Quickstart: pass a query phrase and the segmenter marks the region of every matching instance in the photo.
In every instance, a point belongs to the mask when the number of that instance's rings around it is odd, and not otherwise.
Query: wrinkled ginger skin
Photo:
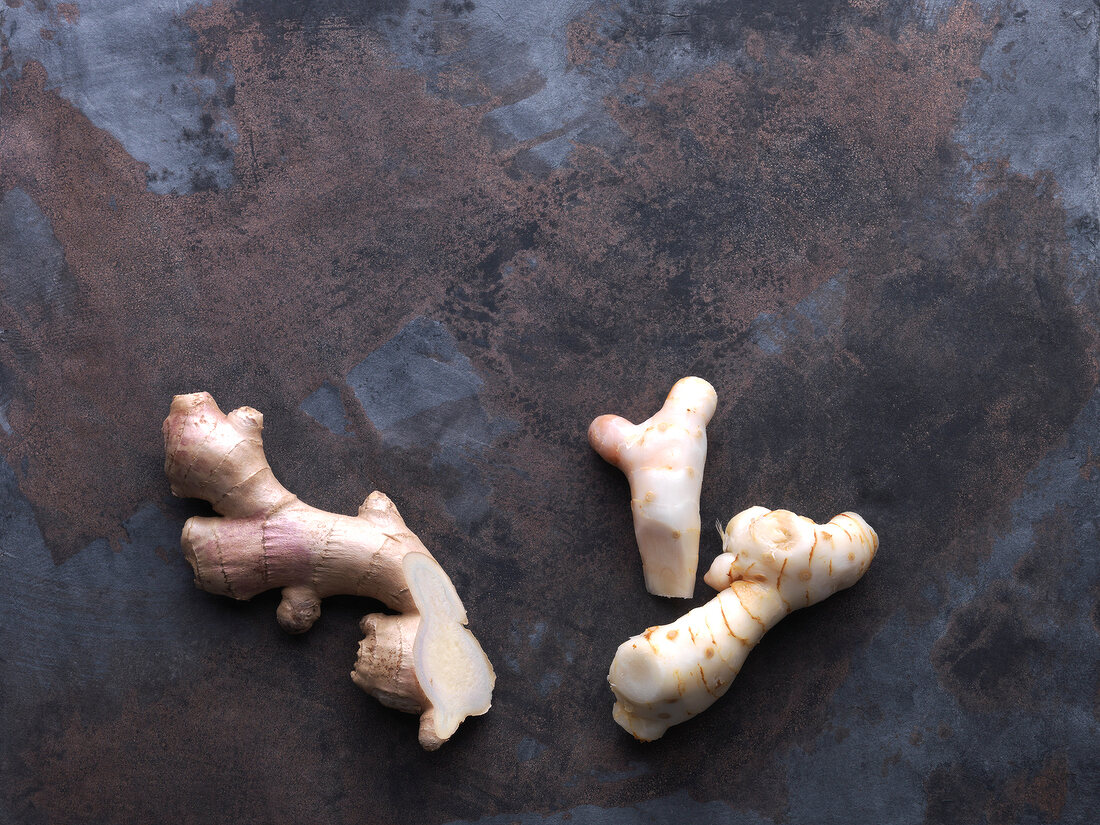
[[[636,425],[616,415],[602,415],[591,423],[588,432],[589,443],[601,457],[624,472],[629,480],[636,538],[641,556],[646,589],[651,594],[669,597],[690,598],[693,593],[697,568],[700,531],[699,501],[707,448],[706,427],[716,409],[717,397],[714,387],[700,377],[685,377],[674,385],[661,409],[653,417]]]
[[[321,599],[334,595],[354,595],[377,599],[401,615],[372,614],[362,620],[365,635],[352,678],[362,688],[388,706],[421,715],[420,742],[426,749],[434,749],[447,740],[465,717],[487,712],[495,679],[490,663],[466,625],[466,614],[449,578],[415,534],[407,527],[393,502],[381,492],[371,492],[354,517],[329,513],[307,505],[281,485],[268,466],[261,439],[262,414],[246,406],[224,415],[208,393],[175,396],[163,427],[166,454],[165,469],[175,496],[206,499],[221,517],[193,517],[185,523],[181,543],[200,589],[245,601],[271,588],[283,589],[276,618],[283,629],[294,634],[308,630],[319,617]],[[425,647],[449,650],[434,662],[421,655]]]
[[[660,738],[669,728],[702,712],[727,691],[750,652],[767,631],[793,610],[812,605],[855,583],[867,569],[878,549],[878,535],[857,513],[843,513],[822,526],[789,511],[753,507],[732,518],[723,533],[723,552],[716,558],[704,578],[708,585],[719,591],[717,596],[669,625],[652,627],[620,645],[607,676],[617,700],[613,709],[614,721],[641,741]]]

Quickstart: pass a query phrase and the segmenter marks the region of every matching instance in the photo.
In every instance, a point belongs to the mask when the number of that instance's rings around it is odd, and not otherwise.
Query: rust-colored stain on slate
[[[75,24],[79,23],[80,17],[80,11],[78,3],[58,3],[56,9],[59,16],[62,20],[70,24]]]
[[[312,503],[351,512],[372,488],[386,489],[453,576],[500,677],[494,708],[435,756],[415,752],[411,722],[364,703],[340,667],[309,675],[310,703],[282,681],[283,657],[353,656],[355,639],[331,617],[311,644],[267,639],[254,651],[232,643],[182,667],[181,678],[160,696],[132,694],[113,715],[75,712],[21,751],[20,803],[59,821],[145,822],[196,805],[230,818],[352,819],[368,808],[388,822],[420,823],[580,804],[615,806],[688,785],[695,800],[723,799],[780,818],[790,797],[782,754],[812,744],[857,652],[903,603],[912,622],[928,619],[928,588],[943,590],[986,560],[1030,469],[1063,437],[1096,386],[1094,331],[1070,289],[1074,268],[1056,183],[993,163],[968,166],[953,133],[997,22],[963,1],[931,25],[887,19],[887,3],[822,4],[832,35],[819,38],[814,21],[748,19],[731,45],[713,16],[683,25],[699,52],[737,47],[739,54],[663,80],[636,71],[602,101],[617,139],[577,143],[559,167],[538,159],[535,140],[509,139],[489,122],[493,111],[542,88],[533,77],[502,94],[472,61],[427,77],[401,64],[366,18],[275,23],[260,4],[219,1],[186,13],[199,64],[235,125],[231,188],[198,178],[187,197],[150,192],[144,167],[55,90],[37,63],[0,91],[0,190],[22,189],[44,214],[64,254],[65,300],[43,307],[0,306],[0,362],[14,386],[2,448],[58,565],[97,539],[123,540],[123,522],[145,503],[165,497],[159,425],[173,393],[208,389],[225,409],[246,403],[265,412],[267,449],[278,477]],[[719,389],[702,511],[727,518],[750,503],[789,508],[822,519],[855,508],[880,530],[883,553],[858,591],[789,618],[756,650],[723,703],[648,748],[630,741],[611,723],[605,670],[619,641],[682,610],[641,593],[624,481],[588,451],[584,427],[609,408],[643,419],[679,376],[702,374]],[[447,510],[441,485],[456,483],[428,444],[388,448],[344,381],[350,370],[417,316],[443,322],[485,383],[478,398],[494,418],[516,423],[475,459],[490,489],[490,513],[462,533]],[[1048,653],[1027,619],[1058,591],[1058,566],[1073,564],[1072,544],[1055,519],[1013,576],[954,611],[933,658],[942,685],[971,713],[1037,702],[1033,677]],[[980,778],[963,765],[941,765],[925,776],[926,822],[981,821],[998,803],[1057,819],[1066,800],[1067,764],[1054,756],[1041,772],[1012,779],[1005,801],[966,794]],[[628,65],[655,40],[649,15],[595,4],[567,27],[569,71],[593,73]],[[352,438],[341,438],[300,413],[298,405],[326,381],[340,388]],[[459,53],[468,33],[458,26],[436,32],[435,54]],[[137,800],[133,790],[174,776],[166,796]],[[332,724],[331,707],[354,707],[355,730]],[[262,778],[269,765],[299,781],[275,789]],[[325,617],[363,614],[363,604],[340,601]],[[545,747],[521,758],[526,740]]]
[[[161,197],[146,191],[144,173],[109,135],[94,129],[78,110],[44,89],[45,77],[32,63],[3,98],[4,187],[21,186],[48,215],[86,309],[38,324],[13,346],[8,363],[21,374],[24,397],[11,405],[10,420],[19,437],[7,454],[13,467],[28,459],[20,485],[35,506],[51,513],[41,521],[56,559],[63,560],[98,536],[118,537],[121,520],[162,484],[155,458],[162,448],[148,422],[163,418],[165,400],[205,379],[211,367],[230,377],[257,363],[270,370],[261,393],[247,396],[257,408],[265,397],[303,398],[326,377],[338,377],[404,318],[439,299],[448,279],[475,266],[506,215],[494,180],[504,176],[478,157],[477,113],[428,97],[414,75],[390,69],[376,45],[355,36],[330,45],[324,60],[289,35],[279,55],[265,63],[258,31],[221,8],[198,13],[192,25],[207,39],[201,59],[232,60],[236,83],[234,109],[240,134],[235,163],[240,185],[227,193],[206,193],[189,198]],[[148,433],[138,446],[129,439]]]

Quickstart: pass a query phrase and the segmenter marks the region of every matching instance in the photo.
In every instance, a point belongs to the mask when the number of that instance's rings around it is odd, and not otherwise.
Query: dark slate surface
[[[0,26],[0,821],[18,823],[281,822],[458,823],[1092,823],[1100,806],[1100,461],[1097,56],[1100,11],[1092,0],[915,1],[355,0],[5,0]],[[265,412],[268,452],[278,476],[310,503],[350,513],[374,487],[386,491],[450,572],[499,676],[494,708],[433,755],[415,746],[416,719],[381,708],[347,679],[367,601],[334,598],[304,639],[277,630],[272,593],[242,605],[195,590],[177,545],[181,523],[203,507],[170,498],[161,468],[160,424],[172,394],[200,389]],[[704,375],[719,389],[702,507],[707,524],[758,503],[825,518],[854,507],[879,530],[883,550],[863,582],[769,632],[728,695],[704,716],[643,747],[613,725],[604,674],[619,641],[686,608],[644,594],[622,477],[588,450],[583,432],[596,413],[648,416],[681,375]],[[720,549],[705,535],[702,569]]]

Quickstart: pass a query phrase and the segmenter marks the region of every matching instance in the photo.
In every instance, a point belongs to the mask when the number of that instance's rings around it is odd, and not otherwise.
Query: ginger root
[[[706,380],[687,376],[674,384],[661,410],[638,426],[616,415],[602,415],[592,422],[588,431],[589,443],[601,457],[623,471],[628,476],[636,537],[641,555],[646,588],[649,593],[660,596],[690,598],[694,591],[700,532],[699,505],[703,472],[707,451],[706,426],[715,411],[717,396],[714,389]]]
[[[731,518],[723,534],[723,550],[704,577],[707,584],[719,592],[717,596],[669,625],[652,627],[620,645],[607,676],[616,699],[613,711],[614,721],[641,741],[652,741],[662,736],[668,728],[702,712],[726,692],[751,650],[769,629],[791,611],[814,604],[855,583],[869,566],[878,548],[878,535],[858,514],[848,512],[837,516],[823,526],[788,511],[753,507]]]
[[[466,612],[448,576],[402,518],[392,501],[379,491],[371,492],[354,517],[325,512],[305,504],[280,484],[267,463],[261,439],[262,414],[246,406],[224,415],[208,392],[176,396],[163,426],[166,456],[165,469],[175,496],[206,499],[222,517],[192,517],[184,526],[181,543],[200,589],[245,601],[270,588],[283,588],[276,619],[286,632],[299,633],[308,630],[319,617],[321,599],[333,595],[356,595],[380,600],[400,615],[370,614],[360,622],[365,635],[351,679],[385,705],[420,715],[419,742],[432,751],[452,736],[465,717],[487,713],[495,680],[493,668],[467,625]]]

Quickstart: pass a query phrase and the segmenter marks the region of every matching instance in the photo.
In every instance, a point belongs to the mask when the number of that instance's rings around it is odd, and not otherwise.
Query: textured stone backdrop
[[[1100,460],[1097,59],[1100,8],[1091,0],[725,0],[4,0],[0,23],[0,821],[16,823],[683,823],[1093,823],[1100,804]],[[242,605],[195,590],[177,544],[182,521],[203,507],[168,496],[159,429],[172,394],[200,389],[265,412],[268,453],[280,479],[310,503],[350,513],[374,487],[387,492],[451,574],[499,676],[494,708],[433,755],[415,746],[416,720],[375,704],[348,679],[368,601],[334,598],[304,639],[279,632],[271,593]],[[623,478],[589,451],[584,429],[599,412],[646,418],[681,375],[704,375],[719,391],[702,505],[705,524],[757,503],[825,518],[855,508],[880,531],[881,555],[858,586],[785,621],[761,643],[728,695],[707,714],[642,747],[612,723],[605,673],[617,643],[686,609],[644,594]],[[720,548],[707,532],[701,569]]]

